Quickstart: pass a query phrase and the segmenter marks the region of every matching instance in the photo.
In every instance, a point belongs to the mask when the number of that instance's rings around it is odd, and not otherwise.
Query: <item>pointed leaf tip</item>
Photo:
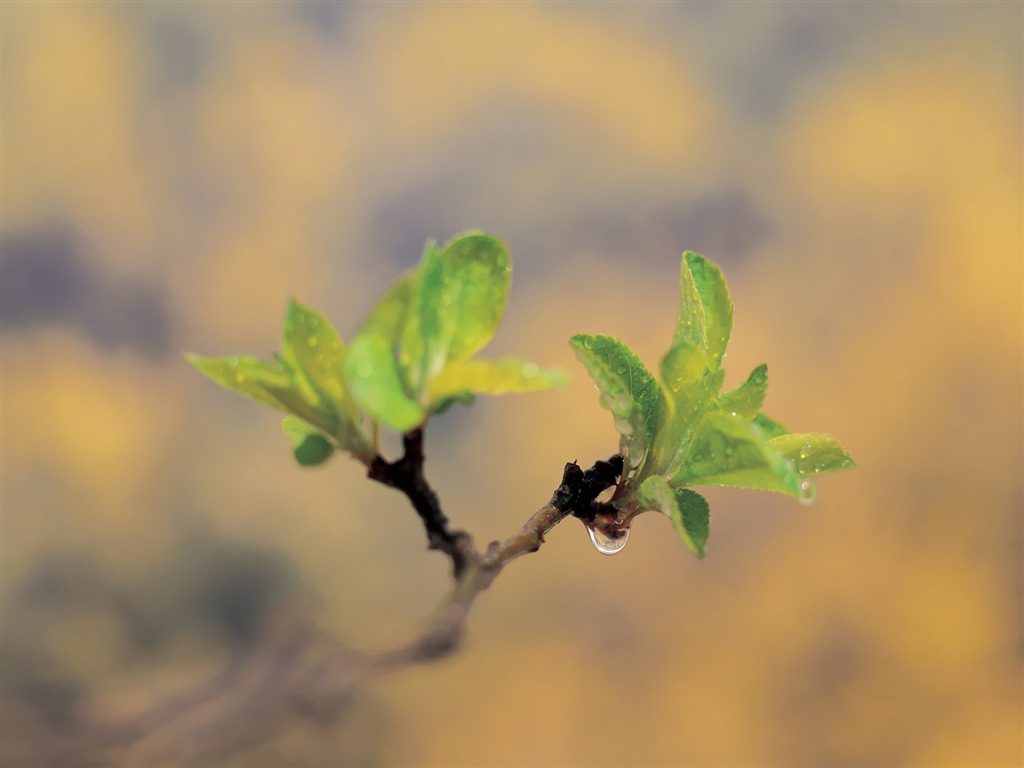
[[[345,406],[345,388],[342,375],[342,368],[345,352],[345,347],[340,336],[328,319],[317,310],[292,298],[289,303],[284,325],[282,356],[290,364],[299,370],[311,386],[340,406]]]
[[[291,385],[291,376],[278,365],[248,356],[235,356],[211,358],[188,353],[185,358],[203,374],[224,388],[280,410],[288,411],[287,407],[278,396],[281,390],[287,390]]]
[[[744,382],[728,392],[722,394],[718,401],[717,408],[723,411],[736,414],[748,419],[753,419],[761,408],[765,399],[768,382],[768,372],[766,364],[761,364],[755,368]]]
[[[699,254],[687,251],[684,255],[684,260],[692,275],[703,309],[706,328],[706,347],[709,359],[709,367],[718,367],[725,354],[730,339],[733,321],[733,306],[723,273],[714,263]]]

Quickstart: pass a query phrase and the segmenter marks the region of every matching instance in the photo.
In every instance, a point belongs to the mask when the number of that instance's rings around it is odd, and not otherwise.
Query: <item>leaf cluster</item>
[[[293,299],[286,314],[281,350],[270,360],[241,356],[209,358],[188,354],[187,359],[209,378],[226,388],[288,414],[281,428],[292,441],[295,459],[305,466],[323,463],[337,450],[346,451],[368,465],[377,454],[377,434],[381,426],[406,434],[457,402],[471,403],[478,394],[492,395],[536,391],[569,383],[566,374],[512,356],[489,361],[475,356],[493,337],[504,313],[510,285],[511,266],[507,249],[500,240],[480,232],[466,232],[441,247],[428,240],[417,268],[398,278],[365,320],[348,346],[323,314]]]
[[[198,369],[222,386],[289,414],[282,425],[300,465],[319,465],[338,450],[348,452],[366,465],[372,477],[386,482],[382,468],[395,468],[378,455],[379,427],[395,430],[419,446],[425,421],[458,403],[471,403],[477,395],[536,391],[567,384],[566,374],[515,357],[487,360],[476,355],[494,336],[507,304],[511,272],[508,252],[502,241],[481,232],[466,232],[442,246],[428,240],[418,266],[398,279],[364,320],[348,346],[322,313],[292,300],[285,319],[281,350],[271,361],[242,356],[211,358],[187,356]],[[622,540],[633,517],[650,509],[669,516],[680,538],[698,556],[704,555],[710,527],[708,502],[691,488],[701,485],[722,485],[780,492],[808,501],[814,495],[813,477],[855,466],[851,456],[833,438],[821,433],[792,433],[761,411],[768,384],[767,365],[758,365],[741,384],[723,392],[723,362],[732,331],[733,305],[720,268],[699,254],[685,252],[681,261],[679,308],[672,341],[654,376],[627,344],[606,335],[576,335],[569,341],[599,389],[601,404],[612,413],[623,464],[608,512],[583,520],[591,529]],[[437,511],[423,517],[446,542],[447,520]]]
[[[733,326],[733,305],[723,275],[716,265],[697,253],[684,253],[680,271],[680,303],[672,344],[660,361],[659,374],[656,378],[629,347],[617,339],[606,336],[578,335],[571,339],[572,347],[600,390],[600,403],[612,413],[627,471],[614,499],[620,525],[643,511],[654,510],[669,516],[680,538],[697,556],[704,556],[711,518],[706,500],[690,488],[697,485],[722,485],[781,492],[809,501],[815,490],[809,478],[854,466],[851,456],[832,438],[822,433],[791,433],[761,411],[768,383],[767,365],[758,365],[742,384],[723,392],[723,362]]]

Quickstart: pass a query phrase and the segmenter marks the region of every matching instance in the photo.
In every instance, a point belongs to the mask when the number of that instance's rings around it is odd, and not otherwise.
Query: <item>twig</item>
[[[121,766],[164,763],[175,760],[210,760],[255,738],[271,736],[289,715],[298,714],[325,726],[342,715],[359,685],[380,674],[447,656],[461,645],[468,614],[477,598],[512,560],[539,549],[546,533],[570,514],[589,521],[606,506],[595,500],[600,493],[616,484],[624,468],[619,454],[584,471],[575,462],[565,465],[561,483],[548,503],[535,512],[517,532],[501,542],[493,541],[482,555],[465,532],[452,529],[423,473],[422,430],[404,435],[405,454],[394,463],[377,456],[370,464],[368,476],[405,494],[423,521],[431,547],[444,551],[452,560],[455,570],[455,587],[419,636],[407,644],[381,654],[364,656],[336,647],[302,615],[287,609],[270,615],[258,644],[228,665],[225,671],[197,690],[170,699],[119,723],[84,725],[83,740],[111,763]]]
[[[423,446],[423,429],[419,428],[403,434],[404,455],[392,463],[378,455],[373,458],[368,468],[367,477],[402,492],[408,499],[421,519],[426,530],[430,549],[442,550],[452,561],[455,578],[459,578],[468,565],[480,559],[468,532],[453,530],[440,505],[438,497],[427,481],[423,471],[425,458]]]
[[[546,505],[533,514],[518,532],[501,542],[492,542],[483,556],[475,552],[470,562],[457,576],[453,591],[436,613],[433,621],[420,636],[408,644],[378,656],[372,663],[379,669],[384,670],[439,658],[454,652],[461,644],[466,618],[477,596],[488,587],[507,564],[522,555],[537,551],[543,542],[545,534],[570,514],[585,519],[593,519],[596,510],[602,506],[595,499],[604,490],[615,485],[623,469],[623,457],[617,454],[606,461],[599,461],[585,472],[574,462],[565,465],[561,484]]]

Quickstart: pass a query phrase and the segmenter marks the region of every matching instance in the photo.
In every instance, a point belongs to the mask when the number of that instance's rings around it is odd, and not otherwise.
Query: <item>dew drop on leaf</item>
[[[521,372],[523,377],[527,379],[531,379],[536,378],[540,371],[539,366],[534,363],[527,363],[523,365]]]
[[[357,375],[362,378],[367,378],[371,376],[373,372],[373,365],[369,361],[363,360],[358,362],[356,369]]]
[[[810,480],[803,480],[800,485],[800,494],[799,499],[802,504],[808,505],[814,502],[817,491],[816,487]]]
[[[588,524],[587,528],[591,541],[598,552],[607,555],[616,554],[624,548],[627,542],[630,530],[629,526],[616,528],[593,527]]]

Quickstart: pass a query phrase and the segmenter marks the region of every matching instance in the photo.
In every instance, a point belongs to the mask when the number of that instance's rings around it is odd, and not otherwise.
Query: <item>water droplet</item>
[[[800,502],[806,505],[813,503],[817,492],[816,486],[810,480],[803,480],[800,485],[800,494],[799,498]]]
[[[618,367],[617,372],[620,375],[625,375],[628,371],[628,367],[624,365]]]
[[[523,365],[521,372],[523,377],[527,379],[531,379],[536,378],[539,373],[539,366],[534,363],[527,363]]]
[[[356,374],[362,378],[368,378],[373,372],[373,365],[368,361],[364,360],[358,362],[356,368]]]
[[[591,337],[586,337],[583,342],[584,347],[588,349],[594,349],[594,341]]]
[[[629,526],[619,528],[587,527],[590,538],[597,551],[606,555],[614,555],[625,547],[630,531]]]
[[[316,347],[318,343],[318,339],[316,337],[312,336],[307,339],[307,345],[311,348]]]

